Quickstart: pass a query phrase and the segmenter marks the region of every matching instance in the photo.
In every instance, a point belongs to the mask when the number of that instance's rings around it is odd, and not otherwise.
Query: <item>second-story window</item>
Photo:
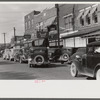
[[[69,30],[73,28],[72,24],[73,20],[72,22],[73,18],[73,15],[71,14],[69,15],[67,17],[67,14],[64,18],[65,26],[65,28]]]
[[[34,25],[34,20],[33,19],[31,20],[32,26],[33,28]]]
[[[88,25],[91,24],[91,20],[90,15],[89,17],[91,7],[89,7],[85,9],[85,11],[84,15],[83,15],[85,20]]]
[[[27,30],[27,22],[25,22],[25,30]]]
[[[97,23],[98,21],[97,10],[97,8],[96,8],[92,15],[92,16],[94,23]]]
[[[91,24],[91,20],[89,15],[87,13],[86,17],[86,21],[88,25]],[[89,12],[90,14],[90,11]]]
[[[84,25],[84,20],[82,16],[80,18],[80,23],[83,27]]]
[[[30,29],[31,25],[29,20],[28,23],[28,29]]]
[[[84,9],[82,10],[80,10],[78,15],[77,19],[79,23],[79,25],[84,26],[84,18],[83,17],[84,13]]]
[[[93,5],[91,9],[90,14],[89,14],[93,23],[98,23],[98,6],[97,5]]]

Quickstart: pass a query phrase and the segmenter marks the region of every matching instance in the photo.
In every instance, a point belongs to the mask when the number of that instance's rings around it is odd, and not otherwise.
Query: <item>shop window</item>
[[[94,42],[95,40],[95,38],[89,38],[88,41],[88,43]]]
[[[73,16],[71,15],[69,16],[68,16],[64,18],[65,24],[65,28],[68,29],[72,29],[73,28],[72,24]]]

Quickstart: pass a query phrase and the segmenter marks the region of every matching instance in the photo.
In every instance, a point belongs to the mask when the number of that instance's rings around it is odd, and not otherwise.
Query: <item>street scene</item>
[[[34,68],[29,68],[27,64],[26,63],[20,64],[17,62],[13,62],[7,61],[0,59],[0,79],[7,80],[89,80],[93,79],[85,76],[81,76],[80,78],[80,76],[77,78],[73,78],[70,73],[70,66],[65,64],[64,65],[58,64],[60,63],[52,64],[48,67],[47,66],[40,68],[42,67]]]
[[[10,80],[8,79],[15,80],[70,80],[100,80],[100,4],[57,4],[53,3],[55,4],[0,4],[0,40],[0,79],[3,80]]]

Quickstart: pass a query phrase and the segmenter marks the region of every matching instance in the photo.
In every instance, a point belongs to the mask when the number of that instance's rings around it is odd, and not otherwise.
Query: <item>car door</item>
[[[85,69],[85,73],[89,75],[92,75],[93,73],[93,69],[92,71],[94,64],[93,66],[94,60],[94,47],[92,46],[90,47],[88,47],[87,52],[87,65]]]

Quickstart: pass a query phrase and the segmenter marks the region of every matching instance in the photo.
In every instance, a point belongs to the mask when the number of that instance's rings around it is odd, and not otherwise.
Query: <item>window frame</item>
[[[66,29],[69,30],[73,28],[73,14],[71,14],[73,13],[69,14],[63,17],[64,19],[64,24]]]

